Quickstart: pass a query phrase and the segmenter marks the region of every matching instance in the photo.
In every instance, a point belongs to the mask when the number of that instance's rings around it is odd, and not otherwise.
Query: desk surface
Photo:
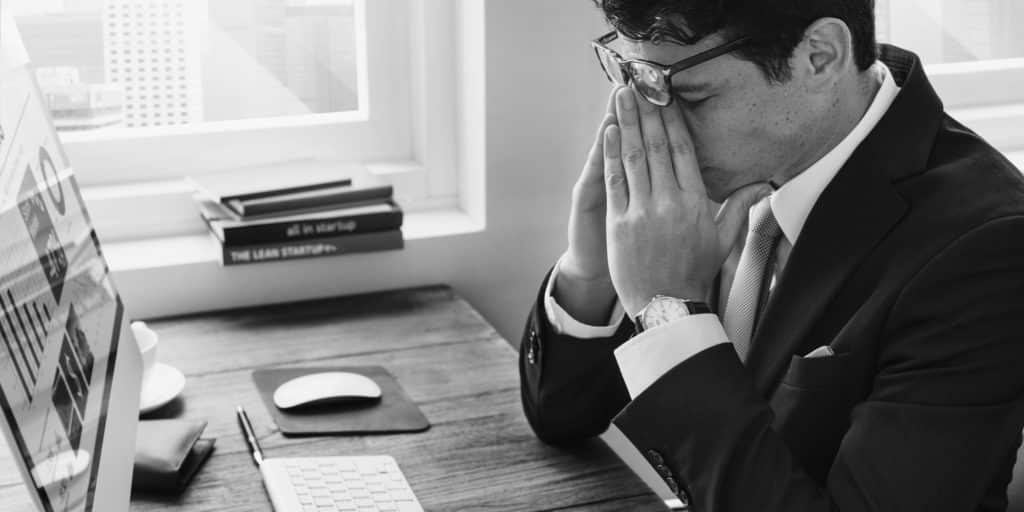
[[[205,418],[209,423],[204,435],[218,438],[216,451],[183,495],[171,498],[149,495],[133,495],[132,511],[175,510],[198,511],[271,511],[270,505],[235,421],[234,404],[246,406],[267,456],[389,454],[395,457],[423,506],[430,511],[469,510],[665,510],[658,499],[598,440],[570,452],[545,445],[534,437],[521,411],[515,351],[471,306],[445,286],[400,291],[216,313],[147,322],[161,337],[158,359],[182,370],[189,379],[182,397],[154,414],[158,417]],[[345,437],[285,438],[278,432],[250,380],[252,369],[275,366],[320,366],[325,365],[381,365],[390,370],[433,425],[424,433]],[[25,509],[28,497],[7,453],[0,454],[0,511]]]

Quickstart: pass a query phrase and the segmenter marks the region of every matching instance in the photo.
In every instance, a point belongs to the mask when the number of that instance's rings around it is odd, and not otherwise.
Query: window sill
[[[220,246],[208,233],[119,241],[103,244],[103,250],[109,266],[115,272],[140,270],[198,264],[210,264],[219,265]],[[407,246],[421,240],[474,233],[482,230],[482,226],[472,220],[470,216],[458,210],[441,210],[437,211],[418,212],[406,215],[403,224],[403,235]]]
[[[1024,137],[1019,128],[1024,120],[1024,104],[1020,103],[1005,104],[952,109],[949,113],[955,119],[981,135],[990,144],[1008,154],[1024,147]]]
[[[406,214],[403,227],[405,246],[403,250],[352,254],[339,256],[223,267],[219,261],[220,245],[207,233],[103,243],[103,251],[125,304],[134,318],[166,316],[263,304],[295,301],[444,282],[457,270],[459,247],[474,235],[483,232],[484,225],[462,211],[451,209]]]

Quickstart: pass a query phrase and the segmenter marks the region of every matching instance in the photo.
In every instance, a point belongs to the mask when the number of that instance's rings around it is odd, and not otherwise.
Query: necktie
[[[769,265],[781,234],[781,230],[771,210],[769,198],[765,198],[750,209],[750,227],[727,300],[724,316],[724,325],[727,336],[732,341],[741,360],[746,360],[756,319],[762,305],[762,291],[766,288],[770,272]]]

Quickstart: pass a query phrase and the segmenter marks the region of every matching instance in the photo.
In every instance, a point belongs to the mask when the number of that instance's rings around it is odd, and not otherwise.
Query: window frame
[[[359,111],[209,122],[199,124],[127,129],[114,134],[90,132],[62,134],[65,146],[75,165],[79,179],[84,186],[176,178],[191,174],[241,166],[260,165],[283,159],[338,158],[349,160],[387,159],[407,155],[409,146],[408,92],[404,90],[401,70],[408,68],[407,53],[400,50],[408,45],[409,31],[393,29],[408,24],[408,0],[355,0],[357,59],[359,82]],[[288,142],[288,158],[282,158],[281,151],[266,143],[275,140]],[[201,161],[190,157],[201,152],[207,153]]]
[[[926,72],[944,101],[947,108],[958,109],[991,105],[1000,105],[1024,103],[1024,87],[1016,87],[1024,84],[1024,58],[989,60],[968,62],[925,65]]]
[[[87,134],[62,134],[63,143],[91,209],[99,235],[108,242],[200,233],[207,230],[198,217],[185,176],[240,168],[279,165],[299,173],[304,162],[334,161],[360,164],[395,187],[396,195],[406,212],[455,208],[459,204],[455,133],[456,66],[451,56],[455,50],[455,0],[355,0],[356,20],[365,17],[364,29],[356,30],[360,70],[359,111],[231,121],[130,130],[111,136],[99,137]]]
[[[961,62],[924,64],[925,71],[945,108],[952,116],[980,134],[996,147],[1007,152],[1024,149],[1024,133],[1020,133],[1017,127],[1024,122],[1024,58],[1002,58]],[[890,18],[883,22],[891,31],[894,19]]]

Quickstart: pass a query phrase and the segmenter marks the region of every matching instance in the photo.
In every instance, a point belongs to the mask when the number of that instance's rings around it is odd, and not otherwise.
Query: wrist
[[[638,333],[653,328],[668,324],[689,316],[713,313],[708,304],[702,301],[685,299],[664,295],[655,295],[632,319]]]
[[[628,299],[624,297],[621,298],[625,310],[630,318],[634,318],[649,304],[657,297],[669,297],[686,301],[708,303],[710,302],[710,288],[706,288],[699,286],[681,286],[668,290],[662,290],[654,292],[638,294]]]
[[[670,290],[667,290],[661,294],[673,297],[694,301],[704,302],[708,302],[711,294],[710,291],[712,287],[710,283],[705,283],[695,281],[691,282],[686,282]]]
[[[556,269],[556,273],[560,276],[572,281],[580,286],[596,289],[611,289],[614,293],[614,286],[607,267],[602,270],[586,270],[586,266],[578,264],[576,259],[569,254],[571,253],[566,253],[558,262]]]
[[[603,325],[609,322],[611,313],[617,297],[615,289],[610,279],[579,277],[570,270],[566,271],[560,261],[552,274],[551,293],[554,300],[565,312],[577,321],[587,325]]]

